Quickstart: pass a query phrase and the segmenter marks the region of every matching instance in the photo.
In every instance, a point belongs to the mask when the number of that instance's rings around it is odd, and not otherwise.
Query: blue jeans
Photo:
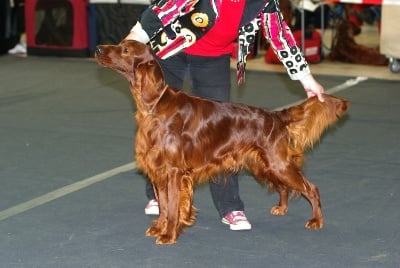
[[[230,101],[231,76],[230,63],[230,55],[224,55],[217,57],[206,57],[189,55],[184,53],[180,53],[165,60],[159,60],[159,63],[162,67],[167,84],[173,88],[182,89],[185,77],[187,76],[192,90],[193,95],[209,99],[221,101]],[[209,182],[211,195],[215,206],[221,218],[233,211],[244,211],[244,205],[239,195],[238,174],[230,174],[226,180],[222,175],[213,181]],[[154,192],[151,184],[148,180],[146,187],[146,194],[149,199],[154,199]]]

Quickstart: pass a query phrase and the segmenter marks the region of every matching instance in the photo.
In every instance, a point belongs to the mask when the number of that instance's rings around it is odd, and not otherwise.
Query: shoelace
[[[247,221],[247,219],[245,215],[241,212],[232,212],[231,216],[232,214],[231,220],[234,222],[243,221]]]

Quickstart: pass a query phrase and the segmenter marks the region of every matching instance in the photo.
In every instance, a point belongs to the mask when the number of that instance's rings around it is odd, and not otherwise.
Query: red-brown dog
[[[150,48],[143,44],[135,41],[124,41],[117,45],[98,46],[96,50],[96,58],[99,64],[117,71],[129,80],[132,93],[137,105],[136,119],[138,124],[135,146],[137,166],[149,177],[154,186],[160,206],[160,216],[146,232],[146,236],[155,236],[157,244],[168,244],[175,243],[183,228],[194,224],[196,211],[193,206],[193,190],[195,185],[209,180],[222,173],[246,169],[252,172],[259,182],[263,184],[269,182],[269,186],[280,193],[280,202],[270,210],[272,215],[284,215],[288,208],[288,193],[292,191],[300,193],[308,199],[312,206],[312,218],[306,224],[306,228],[317,229],[322,228],[323,224],[319,191],[316,186],[307,180],[301,172],[305,150],[318,140],[326,127],[336,122],[346,111],[349,105],[347,100],[324,94],[325,102],[320,102],[316,97],[310,98],[300,105],[282,111],[272,112],[263,109],[240,104],[213,101],[192,96],[168,86],[165,82],[161,68],[153,56]]]
[[[388,60],[385,56],[380,54],[379,48],[371,48],[361,44],[356,43],[354,36],[354,28],[350,22],[346,20],[342,21],[337,28],[336,36],[334,38],[334,44],[332,47],[331,52],[327,55],[327,59],[332,61],[336,61],[352,63],[356,64],[377,65],[388,65]]]

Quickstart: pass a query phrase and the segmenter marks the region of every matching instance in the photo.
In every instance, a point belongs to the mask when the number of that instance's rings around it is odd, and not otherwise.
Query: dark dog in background
[[[359,64],[372,65],[387,65],[389,60],[383,55],[381,55],[378,48],[371,48],[361,44],[357,44],[354,38],[355,34],[355,29],[352,23],[347,20],[343,20],[339,25],[336,31],[336,34],[333,41],[333,45],[331,51],[327,56],[327,60],[336,61]]]
[[[288,208],[288,196],[290,192],[299,193],[308,199],[312,207],[312,217],[305,226],[311,229],[320,229],[323,225],[323,219],[319,192],[317,187],[305,178],[301,170],[304,158],[304,151],[318,141],[324,129],[333,124],[345,113],[349,106],[348,101],[329,95],[324,95],[325,102],[321,102],[315,97],[310,98],[301,104],[284,110],[275,112],[240,104],[213,101],[192,96],[168,86],[165,82],[161,68],[154,57],[150,48],[143,44],[135,41],[124,41],[117,45],[98,46],[96,50],[96,58],[99,64],[117,71],[129,81],[132,94],[137,106],[136,118],[138,126],[135,144],[137,166],[147,175],[153,184],[160,206],[160,215],[146,231],[146,235],[156,237],[156,244],[174,244],[185,226],[194,225],[196,213],[193,203],[193,191],[196,184],[203,183],[222,173],[235,172],[245,169],[250,170],[261,184],[268,184],[270,188],[278,191],[280,195],[280,203],[271,209],[272,215],[284,215]]]

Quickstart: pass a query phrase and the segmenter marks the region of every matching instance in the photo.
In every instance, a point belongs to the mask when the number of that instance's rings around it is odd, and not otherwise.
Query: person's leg
[[[159,215],[159,209],[158,202],[155,195],[153,187],[153,185],[147,177],[146,180],[146,184],[145,189],[146,195],[148,199],[148,202],[144,210],[146,215]]]
[[[149,179],[146,178],[146,184],[145,186],[146,196],[148,199],[149,200],[156,200],[156,197],[154,191],[153,186]]]
[[[221,57],[204,57],[188,56],[189,62],[189,73],[190,81],[192,86],[193,94],[200,97],[221,101],[229,101],[230,99],[231,78],[230,63],[230,55],[225,55]],[[209,183],[211,194],[215,205],[221,218],[223,218],[233,212],[238,211],[242,213],[244,209],[244,205],[239,195],[239,191],[238,174],[231,174],[226,178],[221,175]],[[234,227],[229,223],[231,225],[231,229],[241,230],[246,229],[250,229],[251,227],[244,215],[242,215],[242,225]]]
[[[214,204],[217,209],[219,213],[220,218],[224,217],[228,214],[234,211],[244,211],[244,205],[239,195],[239,191],[238,174],[234,173],[227,176],[227,178],[221,175],[214,180],[209,182],[210,191],[213,199]]]

